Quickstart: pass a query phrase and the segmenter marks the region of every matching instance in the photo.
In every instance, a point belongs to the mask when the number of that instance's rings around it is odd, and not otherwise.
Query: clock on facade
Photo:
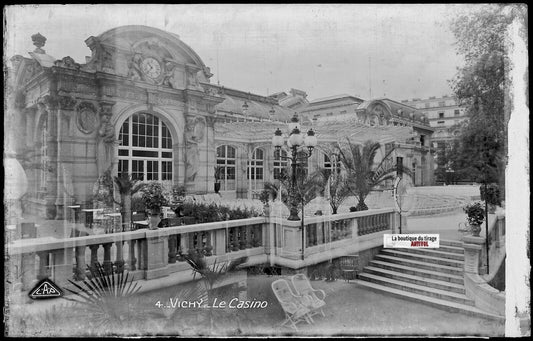
[[[158,60],[152,57],[148,57],[144,59],[143,59],[141,63],[141,69],[143,73],[147,76],[152,79],[154,79],[158,78],[161,74],[162,70],[161,69],[161,65]]]

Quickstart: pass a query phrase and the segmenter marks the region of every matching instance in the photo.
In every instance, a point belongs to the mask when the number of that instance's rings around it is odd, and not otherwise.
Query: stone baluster
[[[124,271],[124,266],[125,264],[123,252],[123,243],[125,243],[121,240],[115,242],[116,252],[116,260],[114,264],[115,264],[117,273],[120,273]]]
[[[77,246],[75,249],[76,266],[75,273],[75,280],[84,280],[86,276],[85,275],[85,267],[86,269],[85,258],[86,246]]]
[[[35,265],[36,257],[35,253],[22,254],[21,272],[22,280],[22,290],[32,290],[36,280]]]
[[[258,246],[262,246],[262,225],[258,224],[259,225],[255,225],[255,229],[254,238],[255,244]]]
[[[252,242],[252,231],[254,227],[255,226],[249,225],[245,227],[246,231],[246,248],[251,248],[253,243]]]
[[[98,251],[99,245],[90,245],[89,247],[91,251],[91,255],[90,268],[94,271],[96,271],[97,270],[96,265],[98,262]]]
[[[168,255],[168,263],[174,263],[176,262],[177,250],[177,235],[170,235],[168,238],[168,246],[169,250]]]
[[[137,259],[135,257],[135,248],[136,240],[132,239],[128,241],[129,249],[129,260],[128,258],[129,271],[135,271],[136,269],[136,263]]]
[[[179,243],[181,251],[181,253],[185,255],[188,251],[188,241],[189,237],[187,233],[183,234],[181,234],[179,239],[180,243]]]
[[[49,269],[48,271],[49,263],[49,252],[47,251],[41,251],[43,252],[38,252],[37,254],[39,258],[39,265],[37,277],[38,281],[49,277]]]
[[[147,258],[146,249],[146,241],[142,239],[139,239],[136,244],[137,244],[137,266],[138,270],[146,270],[146,256]]]
[[[239,237],[239,249],[241,249],[241,250],[246,248],[247,236],[247,227],[245,226],[241,226],[239,230],[240,230]]]
[[[111,260],[111,249],[112,243],[105,243],[103,244],[104,252],[104,259],[103,264],[104,270],[106,274],[112,274],[113,272],[113,264]]]

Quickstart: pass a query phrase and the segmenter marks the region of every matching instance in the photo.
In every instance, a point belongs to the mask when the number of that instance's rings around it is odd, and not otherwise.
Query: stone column
[[[74,201],[74,188],[72,182],[72,173],[70,160],[72,160],[72,147],[69,143],[62,142],[64,137],[69,136],[70,132],[70,121],[74,119],[74,108],[76,105],[76,100],[69,96],[57,96],[57,170],[56,174],[57,178],[57,195],[55,204],[56,208],[56,219],[66,219],[68,215],[67,206],[71,205]]]
[[[214,231],[214,240],[213,251],[213,255],[224,255],[226,252],[226,230],[222,229],[219,229]]]
[[[464,261],[464,269],[465,273],[477,274],[486,274],[486,264],[483,264],[481,260],[481,253],[483,246],[484,242],[484,238],[480,237],[469,236],[465,236],[463,239],[463,245],[465,254]]]
[[[47,121],[47,132],[48,136],[46,137],[47,149],[47,160],[48,160],[46,172],[46,192],[45,196],[46,206],[46,215],[47,219],[55,219],[56,215],[57,181],[57,173],[58,169],[57,158],[57,100],[48,95],[39,100],[38,107],[41,112],[41,115],[46,115]]]

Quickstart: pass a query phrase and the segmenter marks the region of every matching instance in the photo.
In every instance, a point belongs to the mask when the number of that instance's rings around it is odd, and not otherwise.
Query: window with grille
[[[278,180],[279,179],[281,178],[281,174],[283,173],[286,168],[288,164],[286,157],[287,157],[287,152],[284,150],[279,150],[281,151],[275,153],[274,158],[273,167],[274,175],[274,179]]]
[[[138,113],[129,117],[123,124],[120,131],[119,136],[120,145],[118,149],[118,171],[119,175],[127,173],[131,174],[134,179],[147,181],[158,180],[172,180],[172,169],[173,161],[172,138],[169,129],[158,117],[148,113]]]
[[[248,161],[247,178],[248,180],[252,180],[252,189],[255,190],[263,188],[264,172],[264,151],[261,149],[256,149],[252,155],[252,159]]]
[[[220,181],[221,185],[221,190],[227,191],[228,190],[235,190],[236,159],[236,151],[234,147],[226,145],[217,147],[217,166],[221,167]]]
[[[341,169],[340,161],[338,156],[334,154],[330,156],[323,154],[323,168],[329,170],[333,173],[333,172],[340,173]]]

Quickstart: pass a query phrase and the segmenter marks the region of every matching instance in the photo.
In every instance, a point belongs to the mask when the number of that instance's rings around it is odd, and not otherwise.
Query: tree
[[[474,175],[477,181],[485,183],[498,181],[502,189],[505,184],[504,177],[505,173],[507,133],[506,129],[509,109],[505,104],[508,91],[507,77],[510,63],[507,55],[508,49],[506,36],[506,29],[516,17],[524,19],[523,5],[492,4],[477,7],[476,11],[459,15],[452,23],[451,28],[456,38],[457,53],[464,56],[465,64],[458,72],[451,84],[456,97],[461,105],[465,106],[469,119],[468,123],[460,135],[460,147],[457,154],[458,162],[464,170]]]
[[[344,173],[340,173],[334,172],[328,169],[319,169],[326,183],[326,194],[329,195],[329,200],[330,206],[332,210],[332,214],[337,214],[338,209],[343,202],[352,194],[349,187],[348,179]]]
[[[296,182],[295,191],[292,198],[290,193],[291,185],[291,169],[289,165],[287,168],[283,169],[277,182],[273,183],[267,182],[264,186],[265,190],[269,191],[272,198],[275,200],[280,192],[281,190],[281,201],[290,211],[291,205],[291,199],[300,204],[300,210],[319,195],[324,194],[324,190],[327,180],[320,171],[315,172],[311,175],[307,175],[307,171],[302,167],[296,167]]]
[[[132,196],[143,188],[144,184],[138,183],[138,180],[134,180],[130,174],[124,173],[119,176],[115,176],[113,179],[116,186],[119,192],[120,198],[121,213],[122,217],[123,224],[129,228],[131,221],[131,216],[132,210],[131,208]]]
[[[338,142],[336,146],[340,156],[340,160],[346,171],[348,187],[353,195],[357,197],[358,203],[356,207],[357,211],[369,209],[364,201],[367,196],[374,188],[388,180],[394,179],[396,175],[397,165],[392,160],[392,155],[394,148],[387,152],[378,165],[374,168],[374,160],[377,153],[381,146],[380,142],[367,141],[361,146],[352,142],[347,137],[347,146],[341,146]],[[401,166],[404,174],[411,176],[411,171],[405,167]]]

